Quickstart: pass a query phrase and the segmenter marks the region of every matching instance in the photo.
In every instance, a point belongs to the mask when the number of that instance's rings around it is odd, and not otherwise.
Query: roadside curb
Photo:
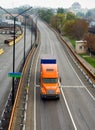
[[[4,53],[4,51],[1,47],[0,51],[0,55]]]

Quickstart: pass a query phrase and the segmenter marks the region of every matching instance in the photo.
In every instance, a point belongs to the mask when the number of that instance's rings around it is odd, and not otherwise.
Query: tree
[[[54,15],[51,19],[51,23],[50,21],[51,25],[52,25],[60,32],[62,32],[62,27],[64,23],[65,17],[65,15],[63,14],[58,13],[60,14]]]
[[[61,14],[65,12],[63,8],[58,8],[57,10],[57,14],[61,13],[59,14]]]
[[[86,21],[81,19],[77,19],[73,20],[69,20],[65,23],[64,28],[65,29],[63,29],[66,35],[68,35],[73,38],[77,40],[79,40],[83,39],[84,35],[84,34],[88,32],[88,25]]]
[[[69,21],[65,22],[63,29],[65,35],[67,35],[71,37],[72,37],[73,28],[75,21],[73,20],[67,20]]]
[[[53,27],[57,29],[57,22],[58,18],[57,15],[55,15],[51,17],[50,23]]]
[[[41,9],[37,12],[39,12],[39,17],[46,21],[47,23],[51,23],[50,22],[51,17],[55,14],[53,14],[53,10],[51,9]]]
[[[65,20],[72,20],[77,18],[75,14],[71,12],[69,12],[67,13],[65,18],[67,19]]]
[[[84,35],[84,34],[88,32],[88,23],[84,20],[80,19],[76,19],[78,20],[75,20],[75,22],[73,26],[73,33],[72,33],[74,37],[78,40],[79,40],[83,39]]]
[[[87,42],[88,47],[89,51],[95,53],[95,35],[91,33],[87,33],[84,37],[84,38]]]

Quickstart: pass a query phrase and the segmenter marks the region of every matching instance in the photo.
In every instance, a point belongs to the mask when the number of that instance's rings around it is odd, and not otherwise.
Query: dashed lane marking
[[[86,86],[67,86],[61,85],[60,88],[84,88]],[[41,86],[39,85],[34,86],[37,88],[38,88]]]

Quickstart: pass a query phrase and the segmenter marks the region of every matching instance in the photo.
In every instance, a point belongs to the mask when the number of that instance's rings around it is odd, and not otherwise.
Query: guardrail
[[[90,69],[88,68],[87,64],[83,63],[80,59],[80,56],[76,53],[74,49],[72,49],[68,43],[64,40],[62,36],[61,35],[61,39],[65,44],[71,52],[77,61],[81,66],[83,69],[87,74],[90,79],[95,83],[95,73],[92,73]]]
[[[0,55],[4,53],[4,51],[1,47],[0,51]]]
[[[83,69],[87,75],[88,78],[89,76],[89,80],[90,78],[94,87],[95,85],[95,72],[93,72],[89,69],[85,63],[83,63],[83,60],[81,60],[80,56],[76,53],[74,49],[66,42],[61,34],[59,34],[59,32],[54,28],[50,25],[45,22],[44,21],[45,25],[46,23],[47,25],[52,31],[56,33],[56,35],[60,41],[61,40],[63,41],[60,43],[64,44],[62,43],[64,42],[67,47],[73,55],[77,61],[78,63]]]
[[[27,66],[29,62],[29,60],[31,57],[37,46],[38,40],[39,40],[38,33],[38,29],[37,31],[36,42],[35,43],[27,58],[22,71],[22,76],[19,83],[17,92],[15,100],[13,107],[11,116],[9,124],[8,130],[12,130],[12,126],[14,119],[14,117],[16,109],[19,96],[20,92],[23,82],[23,81],[25,77],[25,73],[27,69],[28,66]]]

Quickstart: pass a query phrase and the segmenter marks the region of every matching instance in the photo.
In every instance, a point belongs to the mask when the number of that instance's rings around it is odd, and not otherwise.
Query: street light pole
[[[14,16],[14,38],[13,51],[13,74],[15,71],[15,33],[16,33],[15,29],[16,25],[15,27],[16,18]],[[12,79],[12,87],[13,85],[12,90],[12,104],[14,104],[14,76]]]
[[[9,12],[5,9],[1,7],[0,8],[11,16],[13,17],[14,21],[14,35],[13,44],[14,42],[13,47],[13,74],[15,71],[15,36],[16,30],[15,32],[16,24],[16,19],[18,16],[23,14],[32,8],[32,7],[29,8],[25,10],[16,16],[15,17]],[[12,83],[12,106],[14,103],[14,78],[13,76]]]
[[[24,64],[25,62],[26,53],[25,55],[25,49],[26,45],[25,47],[26,43],[26,18],[25,16],[25,20],[24,33]]]
[[[31,50],[32,48],[32,37],[33,25],[33,19],[31,19]]]

